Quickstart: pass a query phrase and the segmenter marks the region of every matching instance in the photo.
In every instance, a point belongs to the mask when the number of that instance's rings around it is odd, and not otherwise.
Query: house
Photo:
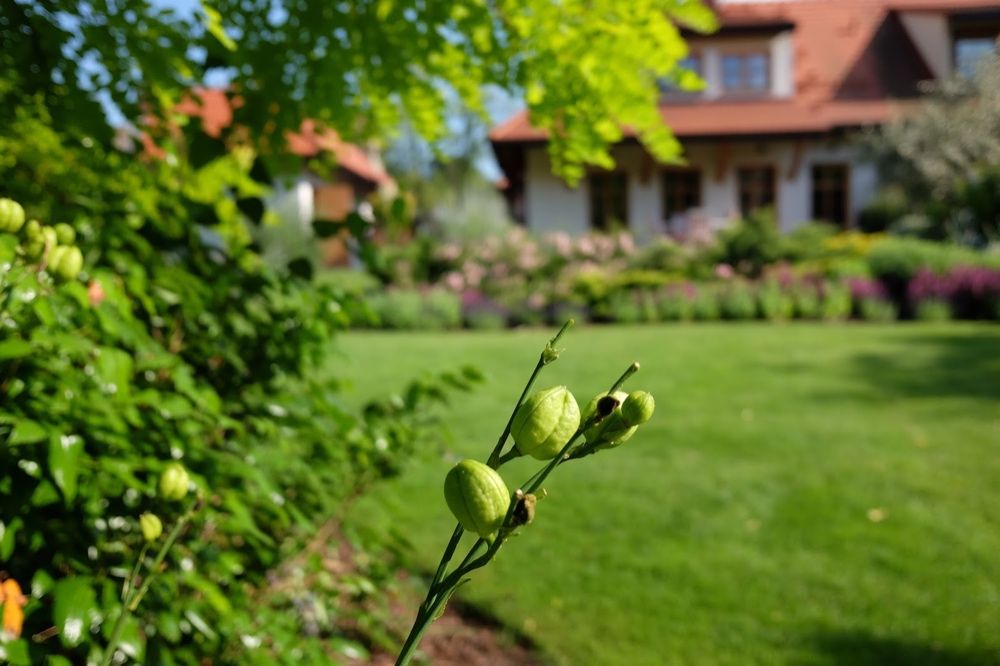
[[[307,236],[311,234],[311,225],[314,220],[340,220],[356,209],[364,210],[368,197],[377,192],[390,196],[395,194],[396,183],[385,170],[377,153],[342,140],[334,130],[322,126],[310,119],[302,120],[298,130],[285,132],[283,150],[290,155],[302,158],[299,170],[275,178],[268,207]],[[224,131],[234,126],[235,112],[243,103],[239,96],[218,88],[195,88],[172,109],[174,113],[199,120],[202,132],[213,138],[220,138]],[[343,265],[349,260],[344,234],[319,241],[320,259],[326,265]],[[142,154],[151,159],[163,159],[165,153],[155,143],[147,132],[141,132],[138,137],[142,145]],[[335,166],[332,170],[323,169],[321,174],[309,166],[312,159],[330,155]],[[127,151],[132,139],[122,132],[116,139]],[[146,123],[156,123],[151,117]]]
[[[489,138],[508,183],[503,191],[513,217],[533,230],[583,232],[625,225],[641,240],[666,232],[684,235],[700,228],[718,227],[758,207],[773,207],[781,230],[789,230],[810,220],[824,220],[849,228],[880,186],[874,165],[865,162],[854,137],[859,129],[880,125],[915,105],[920,82],[972,71],[979,57],[995,48],[1000,28],[1000,3],[981,0],[717,0],[712,3],[721,28],[710,36],[683,32],[691,50],[683,66],[699,73],[707,86],[697,94],[666,89],[661,94],[661,114],[683,145],[687,166],[658,165],[632,136],[613,147],[614,170],[590,170],[579,186],[572,189],[551,173],[545,134],[532,126],[525,111],[494,128]]]

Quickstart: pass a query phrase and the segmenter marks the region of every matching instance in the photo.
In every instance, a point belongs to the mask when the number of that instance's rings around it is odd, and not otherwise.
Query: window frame
[[[723,96],[766,96],[772,94],[774,83],[772,71],[773,61],[771,49],[766,46],[758,47],[748,47],[740,49],[729,49],[721,50],[719,54],[719,89]],[[749,59],[755,56],[763,56],[765,64],[765,74],[764,87],[758,88],[749,86]],[[740,86],[731,88],[727,85],[726,64],[727,58],[740,58]]]
[[[851,165],[847,162],[817,162],[810,165],[810,212],[812,220],[827,222],[838,226],[843,229],[851,227]],[[841,169],[843,173],[842,193],[843,219],[839,220],[829,219],[820,215],[816,205],[817,187],[817,169]],[[823,193],[828,195],[836,189],[827,187],[828,183],[824,183]]]
[[[660,170],[660,196],[661,216],[662,220],[670,220],[676,215],[682,215],[693,209],[703,206],[704,184],[704,174],[701,168],[693,166],[668,166]],[[669,192],[667,180],[672,175],[694,176],[695,180],[693,190],[693,203],[682,210],[670,211],[667,200],[669,194],[673,194],[676,201],[682,197],[677,196],[677,188],[675,187],[673,192]],[[683,194],[688,194],[683,187],[679,189]],[[675,185],[680,184],[680,181],[675,181]]]
[[[587,173],[587,190],[588,222],[590,231],[609,232],[613,230],[612,222],[617,218],[613,216],[608,216],[606,211],[604,218],[599,224],[595,224],[595,180],[622,178],[622,209],[623,215],[620,221],[625,229],[629,229],[629,181],[628,172],[620,169],[596,170]],[[603,185],[601,195],[604,208],[609,208],[608,201],[613,198],[608,187]]]
[[[779,219],[778,202],[778,167],[773,163],[747,163],[738,165],[735,169],[737,204],[737,208],[741,217],[745,218],[753,212],[762,208],[773,208],[775,215],[775,219]],[[752,170],[767,171],[770,175],[769,181],[771,186],[771,201],[763,205],[759,205],[753,208],[744,209],[743,202],[743,180],[741,176],[743,172]]]

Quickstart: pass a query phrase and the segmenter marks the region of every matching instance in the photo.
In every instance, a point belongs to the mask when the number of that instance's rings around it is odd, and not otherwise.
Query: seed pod
[[[59,268],[64,256],[69,249],[68,247],[59,245],[50,248],[47,258],[47,270],[52,274],[59,274]]]
[[[623,421],[630,426],[635,426],[643,424],[650,420],[655,410],[655,402],[651,394],[645,391],[638,390],[630,393],[622,404],[620,409]]]
[[[537,392],[524,401],[516,413],[512,423],[511,432],[516,446],[520,452],[540,460],[550,459],[557,455],[575,433],[580,423],[580,411],[576,399],[565,386],[557,386]]]
[[[510,503],[510,494],[502,478],[496,471],[484,464],[474,460],[468,459],[459,463],[449,471],[444,483],[445,499],[450,509],[463,528],[489,539],[495,534],[502,524]]]
[[[43,240],[47,259],[48,259],[54,249],[58,246],[58,242],[55,231],[52,227],[43,226],[41,232],[41,236]]]
[[[610,395],[617,402],[609,414],[584,432],[587,443],[602,442],[601,448],[612,448],[620,445],[632,437],[637,428],[626,423],[622,417],[621,405],[629,396],[623,391],[617,391]],[[609,394],[605,392],[597,395],[590,401],[583,411],[583,421],[585,422],[598,411],[598,403]]]
[[[184,498],[187,494],[190,482],[189,476],[185,468],[179,463],[174,462],[167,465],[161,475],[159,482],[159,491],[162,498],[172,501],[178,501]]]
[[[10,199],[4,198],[0,200],[0,231],[6,231],[11,233],[15,233],[19,231],[24,223],[25,219],[25,213],[23,207],[17,202]]]
[[[154,514],[146,512],[140,515],[139,520],[140,529],[146,541],[152,542],[158,539],[161,535],[163,530],[161,520]]]
[[[69,225],[65,223],[57,223],[54,227],[57,237],[58,243],[62,245],[74,245],[76,237],[75,230]]]
[[[67,281],[75,279],[82,267],[83,263],[83,257],[80,249],[76,246],[66,247],[64,252],[60,257],[58,265],[52,269],[61,277]],[[64,248],[60,245],[58,249]]]
[[[42,232],[42,224],[37,220],[33,219],[28,221],[24,228],[25,234],[29,241],[43,241]]]

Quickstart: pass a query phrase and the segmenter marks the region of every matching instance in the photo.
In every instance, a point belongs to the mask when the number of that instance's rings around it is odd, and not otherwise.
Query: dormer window
[[[770,54],[766,50],[740,53],[727,53],[722,55],[722,89],[727,94],[741,94],[745,93],[760,94],[769,92],[771,86],[770,77]]]
[[[956,73],[965,78],[972,78],[976,71],[979,64],[984,57],[996,51],[997,43],[994,36],[971,36],[965,37],[959,36],[955,38],[953,55]]]

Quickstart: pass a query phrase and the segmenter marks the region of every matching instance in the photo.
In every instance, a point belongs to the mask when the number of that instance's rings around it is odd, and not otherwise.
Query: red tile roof
[[[390,183],[392,179],[382,166],[371,160],[360,147],[342,140],[334,130],[322,127],[312,120],[302,121],[299,132],[285,132],[286,146],[290,152],[301,157],[314,157],[323,152],[330,152],[335,156],[338,166],[373,184],[382,185]],[[201,120],[203,132],[214,138],[218,138],[223,130],[234,123],[234,111],[244,104],[240,96],[230,96],[225,90],[212,88],[196,88],[173,108],[176,113]],[[143,134],[144,148],[152,155],[162,151]]]
[[[795,97],[791,98],[748,101],[727,99],[665,103],[660,106],[665,121],[680,138],[729,135],[758,135],[826,132],[834,129],[880,123],[894,117],[915,93],[917,82],[931,75],[893,12],[930,11],[949,13],[977,9],[1000,9],[998,0],[764,0],[756,2],[714,3],[722,27],[793,24]],[[489,137],[495,143],[544,141],[547,134],[531,125],[526,110],[495,127]]]

